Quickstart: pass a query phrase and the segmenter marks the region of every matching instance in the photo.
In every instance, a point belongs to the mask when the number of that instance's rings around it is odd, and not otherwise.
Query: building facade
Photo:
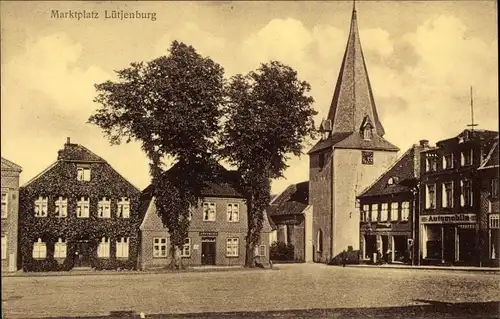
[[[18,270],[18,231],[19,209],[19,180],[22,169],[20,166],[2,157],[1,160],[1,260],[1,268],[2,272],[10,272]]]
[[[490,150],[499,132],[479,130],[464,130],[458,136],[438,142],[436,147],[421,153],[420,215],[419,222],[419,252],[422,264],[449,264],[478,265],[480,260],[480,250],[485,248],[485,244],[479,239],[484,227],[479,222],[481,218],[481,194],[480,189],[481,181],[478,174],[478,169]]]
[[[480,180],[480,208],[481,212],[480,223],[480,241],[483,248],[487,245],[487,249],[481,249],[481,264],[487,266],[500,266],[500,212],[498,183],[499,177],[499,142],[497,137],[495,143],[486,157],[481,164],[478,170],[478,176]]]
[[[135,269],[137,264],[139,220],[138,209],[140,191],[124,178],[103,159],[81,145],[71,143],[70,138],[58,154],[57,161],[22,187],[20,191],[20,222],[22,262],[24,271],[37,271],[68,270],[74,268],[114,269],[119,268]]]
[[[358,197],[360,214],[360,258],[362,263],[372,263],[383,262],[392,263],[396,262],[412,264],[414,243],[415,236],[414,227],[416,214],[418,210],[418,182],[420,171],[420,152],[428,148],[428,141],[422,140],[404,153],[396,162]]]
[[[312,261],[312,211],[311,207],[308,203],[309,189],[309,183],[308,181],[291,185],[285,189],[282,193],[275,197],[271,203],[269,210],[269,219],[276,225],[277,233],[277,241],[281,243],[293,245],[294,250],[293,259],[296,261]]]
[[[217,182],[207,182],[202,191],[203,198],[199,200],[198,206],[191,210],[188,234],[183,247],[179,252],[183,266],[208,266],[212,265],[227,266],[245,265],[246,251],[246,240],[248,225],[246,200],[236,189],[236,172],[220,168],[221,173]],[[170,247],[170,236],[157,213],[151,186],[144,190],[141,202],[143,218],[140,228],[141,234],[141,242],[140,265],[141,269],[161,268],[169,265],[173,258]],[[265,215],[260,241],[255,250],[256,261],[262,264],[269,264],[269,246],[271,227]]]
[[[314,261],[324,263],[338,261],[343,251],[359,251],[359,211],[356,205],[356,196],[373,182],[394,163],[397,157],[398,148],[383,138],[385,132],[377,112],[362,50],[357,24],[357,13],[353,8],[349,37],[327,118],[320,124],[321,138],[308,153],[310,158],[309,191],[309,202],[313,211],[313,241]]]

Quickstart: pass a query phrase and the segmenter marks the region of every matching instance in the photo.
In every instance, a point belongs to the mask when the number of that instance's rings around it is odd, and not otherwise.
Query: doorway
[[[451,225],[444,225],[443,228],[443,254],[442,258],[444,262],[451,263],[455,262],[455,227]]]
[[[216,238],[212,237],[202,237],[201,258],[201,264],[204,265],[215,265],[216,263]]]
[[[80,240],[75,243],[75,262],[74,267],[91,267],[90,260],[90,252],[89,241],[87,240]]]
[[[475,229],[468,229],[458,228],[458,239],[459,243],[458,243],[459,261],[469,263],[474,261],[475,253],[475,242],[476,238],[475,233]]]

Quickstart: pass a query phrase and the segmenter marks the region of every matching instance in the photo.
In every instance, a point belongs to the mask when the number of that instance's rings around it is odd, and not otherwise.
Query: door
[[[89,243],[85,241],[81,241],[76,243],[75,256],[75,267],[90,267],[90,260]]]
[[[215,265],[216,263],[216,245],[215,238],[202,238],[202,252],[201,250],[202,256],[201,261],[202,265]]]
[[[454,262],[455,258],[455,227],[450,225],[444,225],[443,228],[443,260],[450,263]]]
[[[475,233],[475,229],[464,229],[458,228],[458,235],[459,243],[458,242],[459,249],[459,260],[464,262],[469,263],[474,261],[476,256],[475,251],[475,240],[476,238]]]

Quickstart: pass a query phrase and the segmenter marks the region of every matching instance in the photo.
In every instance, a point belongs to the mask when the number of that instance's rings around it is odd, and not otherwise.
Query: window
[[[443,156],[443,169],[449,169],[453,168],[453,154],[451,153],[452,154],[447,154]]]
[[[56,199],[55,206],[55,211],[56,217],[67,217],[67,199],[63,199],[63,197],[59,197],[57,201]]]
[[[62,238],[58,238],[58,240],[55,244],[54,249],[54,258],[66,258],[67,254],[67,246],[66,242],[61,239]]]
[[[239,256],[239,239],[237,238],[228,238],[227,241],[226,252],[226,256],[231,257],[235,257]]]
[[[104,197],[101,201],[98,202],[98,217],[101,218],[110,218],[110,206],[111,202]]]
[[[40,197],[36,200],[35,201],[35,217],[47,217],[48,199],[47,197],[43,198],[44,197]]]
[[[232,222],[238,222],[239,220],[239,204],[228,204],[227,207],[227,221]]]
[[[203,221],[215,221],[216,219],[216,207],[215,203],[204,202],[203,205]]]
[[[255,248],[255,256],[263,257],[266,256],[266,246],[264,245],[257,245]]]
[[[387,184],[389,185],[393,185],[398,183],[399,179],[398,177],[390,177],[388,180]]]
[[[46,243],[44,242],[42,242],[41,238],[38,238],[37,243],[36,241],[33,245],[33,248],[32,255],[34,259],[45,259],[46,257],[47,250],[46,249]]]
[[[442,188],[442,207],[449,208],[453,207],[453,182],[446,182],[448,183],[443,183]]]
[[[191,245],[191,240],[190,238],[186,238],[184,241],[184,243],[181,252],[181,257],[190,257]]]
[[[500,214],[493,214],[489,215],[489,228],[492,229],[500,229]]]
[[[396,202],[392,202],[390,205],[390,220],[396,221],[397,219],[398,221],[398,203]]]
[[[116,257],[119,258],[128,258],[129,256],[129,238],[121,237],[123,238],[119,238],[116,242]]]
[[[371,203],[369,212],[367,213],[368,221],[377,221],[378,217],[378,205],[376,204],[372,204]]]
[[[110,243],[108,238],[105,237],[104,236],[98,244],[97,251],[97,256],[100,258],[109,258],[110,256]]]
[[[426,205],[426,209],[434,209],[435,207],[436,198],[435,189],[435,185],[433,184],[431,185],[426,185]]]
[[[89,208],[90,204],[89,199],[88,197],[81,197],[81,198],[77,203],[77,217],[80,218],[88,218],[89,216]]]
[[[407,221],[409,218],[410,203],[408,202],[402,202],[401,216],[401,220],[403,221]]]
[[[374,160],[373,157],[373,152],[369,151],[362,151],[362,164],[369,165],[373,165]]]
[[[7,236],[2,235],[1,240],[1,258],[2,260],[7,258]]]
[[[491,197],[494,198],[498,198],[498,179],[493,179],[491,185]]]
[[[461,154],[461,166],[467,166],[472,165],[473,151],[472,149],[467,151],[462,151]]]
[[[363,130],[363,138],[366,140],[370,140],[372,137],[372,131],[370,126],[368,125],[369,126],[365,126],[365,128]]]
[[[362,222],[370,220],[368,219],[369,209],[369,205],[363,205],[361,210],[361,214],[360,218]]]
[[[500,242],[498,239],[500,235],[500,214],[492,214],[490,215],[489,216],[489,227],[490,247],[489,252],[491,260],[492,259],[499,259],[500,257]]]
[[[388,219],[388,203],[383,203],[382,205],[381,203],[381,208],[380,221],[387,221]]]
[[[428,153],[430,154],[426,154],[426,158],[425,162],[426,166],[426,172],[435,172],[437,169],[437,161],[436,154],[432,153]]]
[[[316,250],[318,253],[322,253],[323,251],[323,240],[322,231],[320,228],[317,233],[317,241]]]
[[[468,207],[472,206],[473,197],[471,184],[471,180],[464,180],[460,182],[461,184],[461,195],[460,199],[462,208],[463,207]]]
[[[8,214],[8,192],[6,191],[2,191],[1,194],[1,218],[6,218]]]
[[[167,245],[167,238],[159,238],[155,237],[154,239],[153,237],[153,257],[158,258],[166,258],[168,254]]]
[[[124,197],[123,196],[120,202],[118,202],[118,212],[117,214],[119,218],[129,218],[130,216],[130,202],[128,198]]]
[[[88,167],[78,167],[77,170],[77,180],[80,181],[90,181],[91,177],[91,169]]]

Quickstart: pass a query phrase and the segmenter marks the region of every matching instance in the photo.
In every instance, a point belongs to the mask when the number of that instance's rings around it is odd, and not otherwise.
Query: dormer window
[[[328,133],[330,132],[326,131],[322,131],[322,140],[324,140],[328,139],[329,134]]]
[[[371,140],[372,136],[372,131],[371,126],[368,125],[364,127],[363,132],[363,138],[366,140]]]
[[[90,181],[91,177],[91,169],[88,167],[81,166],[77,167],[77,180],[80,181]]]
[[[393,185],[397,184],[398,180],[398,177],[390,177],[387,183],[389,185]]]

